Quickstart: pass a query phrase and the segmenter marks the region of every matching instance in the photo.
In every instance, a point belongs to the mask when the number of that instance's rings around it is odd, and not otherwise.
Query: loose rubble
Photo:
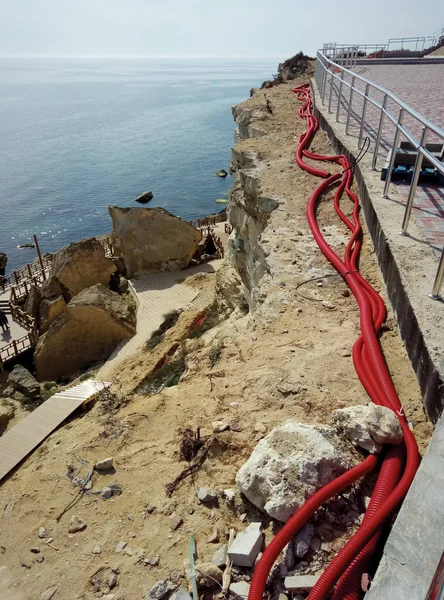
[[[244,530],[238,534],[228,551],[228,556],[234,565],[248,567],[253,567],[257,556],[261,549],[263,541],[263,534],[261,531],[261,523],[255,522],[257,523],[252,523]]]

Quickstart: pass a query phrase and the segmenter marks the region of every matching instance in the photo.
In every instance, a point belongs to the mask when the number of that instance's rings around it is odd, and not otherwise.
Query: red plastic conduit
[[[385,454],[372,498],[360,528],[328,566],[309,595],[308,600],[325,600],[338,581],[333,600],[357,600],[361,597],[360,587],[361,575],[365,571],[378,543],[381,529],[399,506],[408,490],[418,467],[419,457],[415,439],[407,424],[377,337],[386,316],[386,310],[382,298],[361,275],[358,268],[358,259],[362,243],[362,230],[359,220],[359,200],[351,190],[352,180],[352,168],[347,157],[343,155],[327,156],[310,152],[308,148],[319,126],[317,118],[312,114],[312,103],[309,86],[305,85],[293,90],[303,105],[298,114],[307,121],[307,131],[300,136],[296,157],[297,164],[304,170],[323,179],[310,197],[306,212],[309,225],[315,240],[325,256],[347,283],[359,305],[361,334],[353,347],[353,361],[357,374],[368,394],[376,404],[390,408],[397,414],[404,434],[404,445],[391,448]],[[262,600],[268,575],[273,565],[283,548],[321,505],[373,469],[378,460],[370,454],[363,462],[316,492],[292,517],[269,544],[257,566],[250,587],[249,600]],[[352,233],[342,258],[337,255],[324,238],[317,222],[316,209],[320,196],[334,186],[338,186],[334,195],[334,207],[339,217]],[[333,174],[305,163],[306,158],[338,165],[342,169]],[[344,193],[353,204],[352,218],[348,218],[341,209],[340,202]]]

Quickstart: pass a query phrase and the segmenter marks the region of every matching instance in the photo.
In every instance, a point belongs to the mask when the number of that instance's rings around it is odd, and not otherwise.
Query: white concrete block
[[[243,600],[246,600],[248,597],[250,586],[247,582],[243,581],[239,581],[241,582],[232,583],[229,587],[230,594],[235,597],[239,598]]]
[[[256,523],[252,523],[244,530],[237,535],[233,543],[229,549],[228,555],[235,566],[253,567],[255,563],[255,560],[261,549],[263,540],[263,533],[260,531],[261,523],[257,522]]]
[[[307,591],[311,590],[315,585],[320,577],[320,575],[304,575],[302,576],[287,576],[284,581],[285,588],[290,591],[294,592]]]

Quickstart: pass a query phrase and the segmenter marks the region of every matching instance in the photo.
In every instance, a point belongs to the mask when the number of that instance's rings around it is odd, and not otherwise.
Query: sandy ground
[[[195,487],[208,485],[218,490],[235,487],[235,475],[258,441],[271,428],[289,418],[308,423],[328,423],[331,410],[369,401],[354,371],[350,351],[359,331],[358,312],[354,298],[345,296],[345,284],[336,276],[296,288],[299,283],[309,278],[333,272],[313,243],[304,215],[306,200],[317,181],[293,165],[296,142],[305,125],[297,115],[299,105],[287,84],[265,91],[274,112],[264,124],[270,135],[242,143],[258,151],[266,165],[260,174],[263,191],[286,199],[285,209],[274,212],[265,233],[274,244],[264,302],[254,316],[232,317],[198,339],[184,343],[187,369],[180,383],[153,396],[126,395],[122,402],[100,400],[90,412],[77,415],[57,431],[0,487],[0,585],[3,597],[13,600],[35,600],[50,586],[57,586],[55,600],[92,599],[111,592],[105,584],[96,592],[89,578],[100,568],[117,570],[119,584],[111,591],[115,599],[141,599],[157,580],[168,578],[176,582],[183,581],[183,564],[188,555],[189,535],[194,531],[199,559],[209,560],[219,545],[207,541],[216,528],[222,543],[229,527],[239,530],[246,526],[239,516],[246,512],[250,521],[259,518],[256,510],[238,499],[233,507],[219,495],[218,505],[209,507],[197,502]],[[424,415],[418,385],[391,315],[381,340],[393,378],[422,450],[426,447],[432,428]],[[164,489],[188,464],[180,460],[181,428],[190,427],[205,439],[212,434],[211,422],[223,419],[231,429],[215,436],[202,468],[180,484],[170,499]],[[80,495],[65,475],[68,462],[78,468],[80,459],[90,465],[108,456],[114,457],[115,472],[93,475],[93,491],[112,483],[120,484],[123,494],[104,501],[93,495]],[[361,258],[361,272],[384,295],[383,287],[370,241],[366,235]],[[343,246],[346,234],[327,201],[321,203],[321,218],[335,246]],[[293,382],[302,388],[299,393],[285,395],[277,389],[281,382]],[[85,521],[86,529],[76,533],[68,533],[73,514]],[[315,151],[332,152],[324,135],[319,132],[314,143]],[[142,565],[140,557],[160,557],[158,566]],[[221,353],[216,365],[210,366],[211,352],[217,344]],[[249,103],[264,105],[264,92],[258,92]],[[38,537],[39,527],[45,527],[52,544]],[[336,308],[327,311],[318,300],[329,300]],[[175,531],[171,525],[175,515],[184,521]],[[128,544],[121,553],[114,552],[120,540]],[[39,555],[30,552],[35,546],[40,549]],[[133,367],[143,369],[143,359]],[[99,544],[100,554],[92,553]],[[59,517],[71,502],[73,506]]]

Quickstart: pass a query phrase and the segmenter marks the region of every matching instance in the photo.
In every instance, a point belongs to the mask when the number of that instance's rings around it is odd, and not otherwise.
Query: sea
[[[155,197],[148,206],[161,207],[189,221],[223,209],[223,205],[214,201],[227,197],[232,181],[231,175],[223,179],[214,175],[217,170],[229,168],[234,126],[231,107],[249,97],[250,88],[258,86],[276,72],[279,58],[255,59],[188,59],[0,58],[0,251],[8,255],[7,273],[37,258],[35,248],[19,249],[20,245],[32,243],[33,234],[37,235],[42,252],[53,252],[72,241],[109,232],[113,228],[107,208],[111,205],[124,207],[139,206],[133,200],[144,191],[152,191]]]

